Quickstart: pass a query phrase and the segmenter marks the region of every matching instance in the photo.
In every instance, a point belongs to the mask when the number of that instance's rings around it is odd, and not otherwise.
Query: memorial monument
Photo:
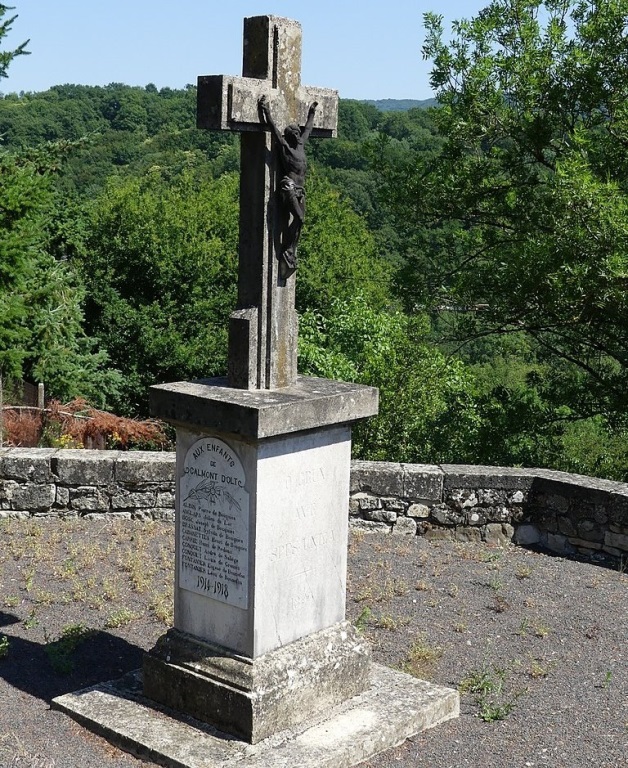
[[[240,226],[238,304],[229,324],[229,377],[160,385],[151,388],[151,413],[177,427],[176,563],[174,625],[144,657],[142,696],[148,700],[216,727],[241,741],[216,736],[201,762],[185,761],[171,736],[157,754],[180,765],[226,765],[229,753],[248,746],[249,765],[350,766],[422,729],[457,715],[458,694],[371,664],[368,645],[345,617],[351,423],[377,413],[378,391],[368,386],[297,376],[297,318],[293,301],[300,227],[307,226],[304,203],[305,156],[302,148],[309,137],[334,137],[336,132],[338,101],[336,91],[301,86],[301,28],[297,22],[269,15],[244,19],[243,77],[207,76],[198,80],[198,126],[207,129],[241,132]],[[149,748],[126,717],[109,729]],[[85,721],[104,723],[105,716],[88,716],[64,697],[63,707]],[[290,732],[278,758],[272,737]],[[142,703],[144,720],[151,708]]]

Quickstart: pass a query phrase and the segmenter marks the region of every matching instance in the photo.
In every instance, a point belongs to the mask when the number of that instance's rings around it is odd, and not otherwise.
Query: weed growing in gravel
[[[509,696],[505,694],[504,688],[508,672],[507,668],[485,665],[482,669],[471,673],[460,682],[459,687],[460,692],[472,694],[475,702],[478,707],[478,716],[487,723],[505,719],[513,711],[517,700],[526,691],[520,691]]]
[[[493,599],[493,603],[488,607],[496,613],[502,613],[508,610],[510,606],[510,604],[503,596],[496,594]]]
[[[127,608],[122,608],[110,614],[105,623],[105,628],[118,628],[126,625],[135,619],[138,618],[137,615]]]
[[[372,617],[372,610],[367,606],[362,609],[362,611],[356,619],[354,623],[355,628],[360,632],[364,631]]]
[[[549,665],[543,663],[543,659],[532,658],[528,674],[532,679],[539,679],[547,677],[549,673]]]
[[[8,638],[4,635],[0,635],[0,660],[8,656],[10,645]]]
[[[23,621],[23,625],[26,630],[31,629],[39,625],[39,619],[37,618],[35,609],[32,609],[30,612],[28,617]]]
[[[520,564],[515,571],[515,577],[519,580],[523,580],[530,577],[532,570],[529,566]]]
[[[169,588],[155,595],[150,602],[149,606],[154,616],[166,626],[170,626],[174,623],[173,604],[173,599],[171,590]]]
[[[54,671],[60,674],[67,674],[71,673],[74,667],[74,661],[72,657],[76,649],[88,638],[94,634],[94,630],[88,628],[81,624],[67,625],[62,631],[61,635],[57,640],[51,641],[46,632],[43,633],[46,641],[46,646],[45,650],[51,665]]]
[[[495,591],[499,591],[503,586],[503,582],[496,573],[491,578],[487,585],[487,586]]]
[[[29,592],[31,591],[33,586],[35,575],[35,568],[30,568],[25,571],[24,576],[24,582],[26,591]]]
[[[425,634],[421,634],[412,645],[402,666],[402,670],[416,677],[424,678],[430,676],[434,666],[443,654],[443,649],[429,644]]]
[[[398,628],[398,621],[391,616],[387,614],[378,618],[375,625],[379,628],[388,630],[393,631]]]
[[[20,599],[18,595],[13,594],[5,596],[7,597],[4,600],[4,607],[10,608],[17,607],[20,603]]]

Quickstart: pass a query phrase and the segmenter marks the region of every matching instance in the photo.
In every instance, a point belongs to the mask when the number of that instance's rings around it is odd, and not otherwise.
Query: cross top
[[[291,123],[306,124],[308,106],[316,100],[319,104],[312,133],[313,137],[336,137],[338,92],[330,89],[301,86],[301,61],[302,41],[301,26],[297,21],[275,16],[258,16],[244,19],[243,77],[215,75],[198,77],[199,96],[198,100],[197,123],[199,128],[243,132],[264,129],[259,120],[258,100],[264,95],[268,98],[276,123],[285,125]]]
[[[276,125],[283,129],[290,124],[309,127],[312,137],[336,137],[338,98],[336,90],[301,86],[301,27],[298,22],[275,16],[258,16],[244,19],[243,77],[219,75],[198,77],[197,124],[199,128],[235,131],[241,133],[240,220],[238,306],[231,318],[229,337],[229,382],[231,386],[249,389],[272,389],[290,386],[296,382],[297,318],[294,306],[294,279],[281,268],[280,257],[286,234],[281,214],[281,202],[278,195],[281,176],[281,165],[270,123],[262,117],[262,102]],[[310,108],[316,102],[315,115],[308,119]]]

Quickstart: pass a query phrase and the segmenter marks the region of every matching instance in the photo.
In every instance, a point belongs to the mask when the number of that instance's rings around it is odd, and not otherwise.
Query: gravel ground
[[[390,536],[364,535],[350,538],[347,616],[359,626],[371,643],[375,660],[441,684],[462,688],[462,716],[362,764],[362,768],[478,767],[515,768],[532,766],[618,768],[628,766],[628,575],[617,565],[574,561],[518,548],[500,549]],[[171,622],[172,525],[125,522],[65,521],[1,521],[0,526],[0,656],[0,755],[0,767],[63,768],[137,768],[142,764],[48,707],[54,696],[116,677],[140,666],[143,649],[148,649]]]

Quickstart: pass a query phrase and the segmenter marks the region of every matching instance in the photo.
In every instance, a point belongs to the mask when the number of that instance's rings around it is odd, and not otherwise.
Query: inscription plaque
[[[198,440],[187,451],[180,480],[179,529],[180,550],[179,565],[179,587],[246,610],[248,601],[249,552],[249,495],[245,488],[246,484],[245,472],[237,455],[223,440],[207,437]]]

